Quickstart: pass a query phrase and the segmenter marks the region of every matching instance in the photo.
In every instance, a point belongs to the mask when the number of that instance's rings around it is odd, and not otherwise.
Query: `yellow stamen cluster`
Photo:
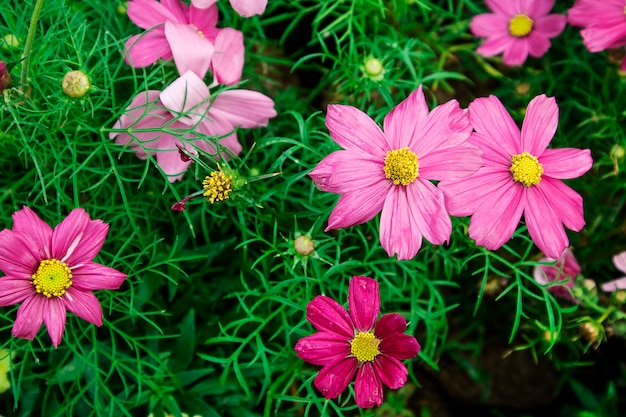
[[[232,178],[220,170],[212,172],[209,176],[206,176],[202,183],[205,191],[202,195],[212,204],[218,201],[224,201],[229,198],[229,195],[232,190]]]
[[[358,332],[355,337],[350,343],[351,347],[351,354],[360,362],[366,362],[373,361],[376,356],[380,354],[378,347],[380,343],[380,340],[376,338],[373,332]]]
[[[59,297],[65,294],[67,288],[69,288],[72,284],[72,273],[66,263],[63,263],[56,259],[49,259],[47,260],[42,260],[35,274],[32,275],[33,284],[37,293],[50,297],[54,296]]]
[[[395,150],[388,151],[384,161],[385,163],[384,170],[386,178],[391,179],[395,185],[408,185],[414,182],[419,175],[418,155],[406,147]]]
[[[512,18],[509,22],[509,31],[512,36],[517,37],[524,37],[528,35],[532,30],[534,21],[529,16],[522,14],[518,14]]]
[[[524,153],[514,155],[511,159],[512,164],[509,171],[511,172],[515,181],[519,182],[528,187],[539,184],[539,183],[544,172],[542,165],[535,156],[532,155],[527,152],[522,152]]]

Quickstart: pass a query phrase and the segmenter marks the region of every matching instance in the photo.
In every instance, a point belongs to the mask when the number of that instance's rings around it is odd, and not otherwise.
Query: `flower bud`
[[[361,68],[364,70],[366,77],[374,81],[381,81],[384,77],[385,70],[382,61],[377,58],[369,56],[364,61],[364,66]]]
[[[604,338],[604,329],[602,325],[594,321],[588,321],[581,323],[578,329],[579,334],[591,345],[597,347]]]
[[[9,33],[2,38],[2,50],[6,51],[13,50],[19,48],[21,43],[19,39],[14,35],[10,33]]]
[[[295,250],[297,254],[303,256],[307,256],[311,255],[314,251],[315,245],[312,239],[306,235],[302,235],[295,239],[293,244]]]
[[[6,63],[4,61],[0,61],[0,92],[1,92],[10,85],[11,81],[11,76],[6,67]]]
[[[91,86],[89,78],[84,72],[77,70],[71,71],[65,74],[62,81],[62,88],[64,93],[68,96],[72,98],[80,98],[84,96],[89,90]]]

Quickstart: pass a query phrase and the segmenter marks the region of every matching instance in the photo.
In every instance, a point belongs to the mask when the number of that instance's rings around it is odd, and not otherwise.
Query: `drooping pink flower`
[[[314,381],[315,385],[327,399],[336,398],[356,376],[355,389],[356,404],[363,409],[381,405],[383,401],[383,384],[392,389],[398,389],[406,383],[408,370],[401,361],[413,358],[419,353],[420,345],[414,337],[406,334],[406,320],[397,313],[385,314],[377,321],[380,308],[379,288],[377,281],[367,277],[355,276],[350,280],[348,301],[350,314],[338,303],[330,297],[321,295],[314,298],[307,306],[307,319],[319,332],[298,340],[294,350],[300,358],[315,365],[323,366]]]
[[[274,102],[262,93],[250,90],[236,89],[222,91],[212,99],[208,86],[193,72],[188,71],[162,91],[152,90],[141,93],[134,97],[126,112],[115,124],[109,136],[119,144],[126,145],[141,159],[147,159],[146,151],[156,156],[156,161],[171,182],[181,179],[192,161],[181,158],[179,149],[183,148],[193,154],[197,152],[190,143],[207,153],[226,158],[240,154],[242,147],[237,138],[235,127],[252,128],[266,126],[271,118],[275,116]],[[217,149],[214,141],[208,141],[203,137],[220,137],[219,144],[222,149]]]
[[[483,151],[484,166],[474,174],[458,181],[444,183],[439,186],[446,196],[446,203],[449,213],[454,216],[472,216],[469,228],[469,235],[477,244],[492,250],[498,249],[511,238],[523,214],[531,238],[547,257],[558,259],[569,243],[564,227],[579,232],[585,224],[582,197],[560,180],[578,178],[590,169],[593,163],[589,149],[582,150],[572,148],[546,149],[556,132],[558,121],[558,109],[555,99],[541,95],[534,98],[528,106],[521,131],[496,96],[475,99],[469,106],[469,120],[475,130],[468,141]]]
[[[533,273],[535,281],[543,285],[556,282],[563,282],[563,285],[552,285],[546,288],[556,296],[567,299],[574,302],[579,302],[572,294],[571,290],[574,286],[575,282],[575,277],[581,273],[581,269],[571,250],[567,247],[558,259],[542,257],[539,262],[555,262],[551,265],[537,265],[534,269]]]
[[[607,49],[626,46],[626,2],[623,0],[577,0],[573,7],[568,10],[568,21],[571,25],[583,27],[581,34],[585,45],[590,52],[598,52]],[[626,71],[626,56],[622,63],[621,69]]]
[[[506,65],[514,66],[523,64],[529,55],[539,58],[551,47],[550,39],[559,35],[563,30],[567,21],[566,16],[558,14],[548,14],[553,7],[555,0],[485,0],[486,4],[495,13],[482,14],[475,16],[470,23],[470,29],[475,36],[487,38],[478,48],[477,52],[482,55],[488,57],[503,53],[503,60]]]
[[[251,16],[263,14],[267,5],[268,0],[230,0],[230,4],[237,13],[243,17],[251,17]],[[191,4],[198,8],[202,8],[201,9],[209,7],[215,4],[219,0],[191,0]]]
[[[345,149],[333,152],[321,161],[309,175],[321,190],[342,195],[330,216],[326,230],[349,227],[368,221],[382,211],[380,222],[380,242],[389,255],[398,254],[398,259],[412,259],[420,249],[423,238],[434,244],[442,244],[449,239],[451,232],[451,220],[445,208],[443,193],[430,180],[448,181],[462,178],[476,171],[482,164],[479,149],[466,143],[471,130],[466,112],[462,110],[456,100],[452,100],[429,111],[421,86],[384,118],[384,133],[370,117],[350,105],[328,105],[326,124],[334,141]]]
[[[125,57],[126,63],[134,67],[144,67],[152,64],[160,58],[165,60],[174,59],[178,70],[181,75],[192,69],[201,79],[210,68],[213,72],[217,83],[231,85],[240,81],[244,62],[244,51],[243,36],[240,31],[230,28],[217,29],[218,10],[216,5],[201,10],[193,5],[189,6],[179,0],[130,0],[128,6],[128,15],[133,22],[146,31],[141,34],[133,36],[126,42],[127,53]]]
[[[624,276],[601,284],[602,290],[606,292],[613,292],[619,290],[626,290],[626,276]],[[615,267],[620,271],[626,275],[626,250],[625,252],[621,252],[613,256],[612,260]]]
[[[91,290],[118,289],[127,276],[112,268],[92,262],[104,243],[109,227],[100,220],[92,220],[83,209],[75,209],[59,224],[53,229],[39,218],[32,210],[25,206],[13,214],[13,229],[0,230],[0,270],[6,275],[0,279],[0,307],[21,303],[11,333],[16,337],[32,340],[37,334],[42,322],[46,325],[48,333],[55,348],[61,343],[66,321],[66,310],[97,326],[102,326],[102,311],[99,303]]]

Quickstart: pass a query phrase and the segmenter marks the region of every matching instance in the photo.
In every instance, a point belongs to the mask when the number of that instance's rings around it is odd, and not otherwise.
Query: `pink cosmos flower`
[[[577,0],[573,7],[568,10],[568,20],[571,25],[583,27],[581,34],[585,45],[590,52],[598,52],[607,49],[621,47],[626,45],[626,2],[623,0]],[[626,71],[626,56],[622,63],[621,69]]]
[[[551,44],[549,39],[558,36],[563,30],[567,20],[566,16],[558,14],[548,14],[553,7],[555,0],[485,0],[486,4],[494,13],[476,15],[470,23],[470,29],[475,36],[487,38],[477,50],[479,54],[488,57],[497,55],[503,52],[503,60],[506,65],[514,66],[523,64],[529,55],[539,58],[549,49]]]
[[[146,31],[129,39],[126,43],[127,53],[125,57],[126,63],[134,67],[144,67],[152,64],[160,58],[165,60],[174,59],[178,70],[181,75],[190,69],[203,79],[209,67],[213,72],[217,83],[231,85],[240,82],[244,61],[244,51],[243,36],[240,31],[230,28],[217,29],[218,10],[216,5],[201,10],[193,5],[188,6],[179,0],[130,0],[128,6],[128,15],[133,22]]]
[[[97,326],[102,326],[102,311],[99,303],[91,290],[118,289],[127,276],[114,269],[92,262],[104,243],[109,227],[100,220],[92,220],[83,209],[74,209],[54,230],[44,222],[27,206],[13,214],[14,225],[12,230],[6,229],[0,231],[0,270],[6,275],[0,279],[0,306],[9,306],[21,302],[11,334],[17,337],[32,340],[37,334],[42,322],[46,325],[48,333],[55,348],[61,343],[66,321],[66,310]]]
[[[412,259],[421,247],[422,237],[434,244],[442,244],[449,239],[451,232],[451,220],[445,208],[443,193],[430,180],[448,181],[459,179],[475,172],[482,164],[479,149],[466,143],[471,131],[466,112],[462,110],[456,100],[452,100],[429,111],[421,86],[384,118],[384,133],[370,117],[354,107],[345,105],[328,105],[326,124],[334,141],[345,149],[334,152],[323,159],[309,175],[321,190],[342,195],[330,216],[326,230],[348,227],[368,221],[382,211],[380,222],[380,239],[382,246],[391,257],[396,252],[399,259]]]
[[[230,4],[237,13],[243,17],[251,17],[251,16],[263,14],[267,5],[267,0],[230,0]],[[219,0],[191,0],[192,5],[196,7],[201,9],[209,7],[216,3]]]
[[[626,290],[626,276],[613,280],[612,280],[602,284],[601,285],[602,290],[606,292],[613,292],[619,290]],[[626,274],[626,251],[614,255],[612,259],[614,264],[617,269]]]
[[[238,155],[243,148],[237,139],[235,127],[252,128],[268,125],[270,118],[275,117],[274,103],[270,98],[256,91],[239,89],[224,90],[212,99],[208,86],[194,72],[188,71],[162,91],[152,90],[136,95],[126,110],[112,128],[128,130],[110,132],[110,138],[115,139],[116,143],[129,146],[140,159],[147,159],[146,151],[155,156],[158,164],[171,182],[180,180],[191,163],[189,158],[181,158],[179,149],[183,148],[195,155],[196,151],[190,144],[190,140],[198,148],[210,154],[226,157]],[[226,150],[217,149],[215,144],[201,137],[221,137],[218,144]]]
[[[392,389],[400,388],[406,383],[408,370],[400,361],[413,358],[419,353],[420,346],[414,337],[404,334],[406,327],[406,320],[400,315],[396,313],[383,315],[377,322],[380,306],[378,282],[368,277],[356,276],[350,280],[348,301],[350,314],[332,298],[321,295],[314,298],[307,306],[307,319],[319,332],[300,339],[295,346],[295,351],[300,358],[315,365],[323,366],[314,381],[315,386],[329,399],[336,398],[347,386],[356,374],[355,390],[356,404],[362,408],[369,408],[382,405],[383,399],[383,384]]]
[[[581,273],[581,269],[571,250],[567,248],[558,259],[542,257],[539,262],[556,262],[552,265],[539,265],[534,268],[534,277],[537,282],[543,285],[555,282],[559,282],[563,281],[563,285],[554,285],[547,287],[547,290],[559,297],[575,302],[579,301],[572,295],[571,290],[575,284],[574,279]]]
[[[547,257],[559,258],[569,243],[568,238],[563,226],[579,232],[585,224],[582,197],[560,180],[580,177],[592,167],[591,151],[571,148],[546,149],[555,134],[558,122],[558,108],[554,98],[541,95],[536,97],[529,103],[521,131],[496,96],[475,99],[469,106],[469,119],[475,130],[468,141],[483,151],[484,166],[473,175],[458,181],[444,183],[439,186],[446,196],[446,203],[449,213],[454,216],[472,216],[469,228],[469,236],[479,244],[491,250],[498,249],[511,238],[523,214],[532,240]]]

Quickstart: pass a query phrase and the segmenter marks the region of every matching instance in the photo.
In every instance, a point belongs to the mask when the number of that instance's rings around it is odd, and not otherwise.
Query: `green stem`
[[[40,12],[43,6],[44,0],[37,0],[32,14],[28,32],[24,52],[22,56],[23,61],[21,75],[20,84],[21,84],[20,88],[23,89],[27,85],[28,81],[28,74],[31,50],[34,39],[36,28],[37,23],[39,18]]]

